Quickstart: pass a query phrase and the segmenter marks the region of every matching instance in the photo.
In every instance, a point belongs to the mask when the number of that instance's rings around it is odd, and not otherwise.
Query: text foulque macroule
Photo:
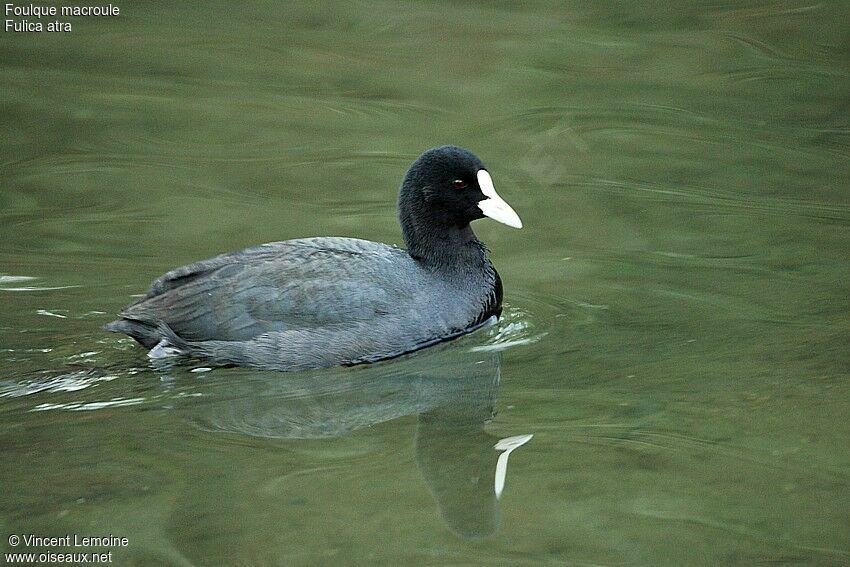
[[[6,2],[4,11],[6,18],[13,17],[26,19],[5,19],[4,31],[9,32],[72,32],[72,24],[67,21],[54,20],[41,22],[41,18],[76,17],[115,17],[120,15],[120,8],[114,4],[92,6],[88,5],[56,6],[39,5],[33,4],[18,5]]]

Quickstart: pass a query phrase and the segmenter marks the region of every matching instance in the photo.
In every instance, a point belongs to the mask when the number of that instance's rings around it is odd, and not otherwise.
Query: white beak
[[[496,192],[490,174],[485,170],[482,169],[477,172],[477,177],[480,189],[487,199],[478,202],[478,206],[485,216],[514,228],[522,228],[522,222],[517,214]]]

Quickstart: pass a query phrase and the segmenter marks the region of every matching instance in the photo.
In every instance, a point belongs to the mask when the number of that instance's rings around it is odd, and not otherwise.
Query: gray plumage
[[[174,352],[218,363],[281,370],[294,370],[370,362],[398,356],[471,331],[501,311],[502,288],[499,276],[486,256],[486,249],[475,237],[468,222],[480,217],[465,202],[484,198],[477,186],[466,196],[452,189],[444,196],[434,191],[445,178],[474,178],[474,172],[484,167],[472,154],[458,148],[446,147],[427,152],[412,166],[402,186],[399,208],[403,226],[412,219],[430,219],[424,226],[419,221],[413,243],[408,229],[404,231],[409,250],[417,250],[417,256],[394,246],[351,238],[329,237],[310,238],[271,243],[211,258],[172,270],[155,281],[145,296],[125,309],[118,320],[105,326],[106,330],[128,334],[150,350]]]

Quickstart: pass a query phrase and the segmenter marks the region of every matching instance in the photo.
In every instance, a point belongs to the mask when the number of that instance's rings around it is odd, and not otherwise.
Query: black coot
[[[172,270],[155,281],[145,296],[125,309],[119,319],[103,327],[109,331],[126,333],[151,350],[149,356],[185,355],[218,363],[279,370],[296,370],[370,362],[397,356],[470,332],[501,312],[502,285],[498,274],[486,256],[486,248],[473,234],[469,222],[486,216],[518,229],[523,225],[515,212],[495,191],[490,175],[476,155],[460,147],[444,146],[426,151],[412,164],[403,181],[398,200],[399,217],[407,250],[376,242],[340,237],[318,237],[271,243],[211,258]]]

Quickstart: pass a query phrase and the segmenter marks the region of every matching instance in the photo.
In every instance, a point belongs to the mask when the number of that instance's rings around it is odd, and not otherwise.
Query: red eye
[[[453,181],[453,185],[455,189],[463,189],[467,187],[467,183],[463,180],[461,179],[457,179]]]

